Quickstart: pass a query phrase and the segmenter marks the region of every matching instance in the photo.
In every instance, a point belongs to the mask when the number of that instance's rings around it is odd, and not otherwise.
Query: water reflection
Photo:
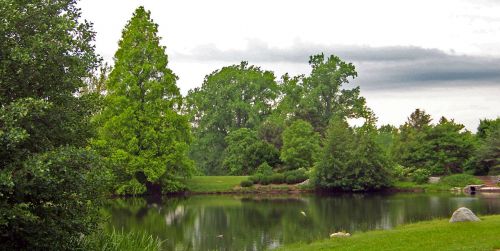
[[[126,230],[145,231],[165,240],[164,244],[165,250],[260,250],[277,247],[283,244],[298,242],[308,242],[318,239],[326,238],[330,233],[342,230],[352,232],[376,229],[388,229],[400,224],[436,218],[449,217],[456,208],[465,206],[480,214],[500,213],[500,195],[496,194],[470,196],[447,194],[397,194],[385,195],[379,194],[325,195],[233,196],[198,196],[167,198],[153,200],[140,198],[110,200],[106,212],[110,219],[108,229],[114,228]]]

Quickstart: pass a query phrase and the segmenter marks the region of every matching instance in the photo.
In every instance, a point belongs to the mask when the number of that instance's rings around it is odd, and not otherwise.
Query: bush
[[[428,183],[428,180],[430,176],[430,172],[428,170],[422,169],[417,169],[411,174],[410,178],[415,182],[418,184],[423,184]]]
[[[410,173],[410,169],[398,164],[396,164],[393,169],[393,174],[395,179],[402,181],[407,179]]]
[[[256,174],[260,174],[266,176],[272,175],[273,173],[272,167],[266,162],[263,163],[257,167]]]
[[[270,179],[272,184],[280,184],[285,183],[285,178],[284,174],[278,173],[276,173],[272,175],[271,174]]]
[[[272,180],[271,181],[271,176],[261,176],[260,178],[260,182],[258,182],[262,185],[268,185],[270,184]]]
[[[440,184],[444,184],[451,187],[464,187],[468,185],[475,184],[482,184],[482,182],[478,179],[472,175],[466,174],[456,174],[444,177],[440,180]]]
[[[100,164],[102,160],[91,151],[70,147],[65,147],[31,157],[16,170],[15,174],[8,177],[0,176],[0,182],[4,182],[6,177],[11,186],[0,186],[0,193],[2,199],[0,206],[0,250],[73,250],[81,245],[81,236],[90,234],[96,228],[99,218],[99,207],[108,176]],[[6,206],[7,201],[17,202]]]
[[[243,180],[240,184],[241,187],[250,187],[255,183],[251,180]]]
[[[249,177],[248,180],[252,182],[253,184],[257,184],[261,182],[260,181],[262,175],[258,174],[256,174],[254,175]]]
[[[289,184],[295,184],[300,183],[308,179],[309,178],[305,170],[306,169],[300,168],[299,169],[285,172],[284,174],[286,183]]]

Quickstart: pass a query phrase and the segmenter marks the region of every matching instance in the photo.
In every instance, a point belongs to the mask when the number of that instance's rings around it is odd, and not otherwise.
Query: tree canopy
[[[182,105],[182,97],[176,84],[176,77],[168,67],[168,58],[157,34],[158,30],[158,25],[154,23],[150,16],[150,12],[139,6],[125,27],[119,44],[119,48],[115,54],[115,63],[107,81],[107,92],[104,110],[96,119],[99,129],[99,136],[93,145],[106,157],[113,169],[116,179],[116,192],[122,194],[136,194],[144,192],[158,192],[159,186],[165,191],[178,190],[180,185],[175,178],[189,176],[194,168],[192,162],[187,156],[189,144],[191,140],[190,128],[187,118],[179,113]]]
[[[97,225],[98,200],[101,196],[102,178],[106,175],[100,167],[100,160],[93,152],[82,149],[94,133],[89,119],[94,107],[83,93],[78,92],[99,62],[92,44],[95,35],[89,23],[80,20],[80,12],[73,0],[35,1],[22,1],[4,0],[0,6],[0,250],[41,250],[45,249],[72,250],[82,247],[81,236],[91,233]]]
[[[222,173],[222,152],[227,145],[224,139],[230,132],[242,128],[256,129],[272,111],[273,106],[278,95],[278,87],[273,73],[269,71],[264,71],[255,66],[249,66],[247,62],[242,62],[241,64],[224,67],[206,76],[202,86],[189,92],[187,108],[192,116],[191,121],[194,125],[194,132],[196,140],[193,145],[192,156],[201,170],[211,174]]]

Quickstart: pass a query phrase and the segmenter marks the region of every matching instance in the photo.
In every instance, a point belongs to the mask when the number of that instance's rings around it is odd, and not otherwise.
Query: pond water
[[[402,193],[398,194],[375,194],[295,195],[205,195],[156,199],[149,198],[113,199],[108,204],[106,210],[110,218],[108,229],[143,231],[163,239],[165,250],[258,250],[271,249],[284,244],[299,242],[310,242],[314,240],[328,238],[329,234],[339,231],[355,232],[376,229],[389,229],[401,224],[437,218],[449,218],[455,209],[464,206],[481,215],[500,213],[500,194],[456,195],[448,193],[437,194],[417,193]]]

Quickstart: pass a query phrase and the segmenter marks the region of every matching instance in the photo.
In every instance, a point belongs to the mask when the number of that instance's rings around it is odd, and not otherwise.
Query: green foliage
[[[474,167],[475,173],[477,174],[500,175],[500,127],[498,127],[493,130],[489,132],[487,137],[481,143],[480,147],[476,150],[472,164]]]
[[[288,171],[284,173],[285,181],[288,184],[295,184],[300,183],[308,179],[309,177],[304,168],[299,168],[299,169]]]
[[[282,148],[283,144],[282,134],[285,129],[285,121],[280,118],[276,117],[271,117],[259,125],[258,134],[258,135],[260,139],[272,145],[277,149],[279,150]]]
[[[408,120],[404,125],[399,128],[401,132],[396,141],[395,159],[400,164],[408,167],[412,169],[426,169],[433,175],[439,175],[463,172],[466,163],[473,154],[475,143],[473,136],[469,131],[464,130],[464,126],[442,117],[437,125],[430,124],[431,116],[418,109],[411,114]]]
[[[410,175],[411,180],[418,184],[423,184],[428,183],[429,178],[431,174],[429,170],[425,169],[415,169]]]
[[[429,166],[431,167],[431,173],[436,174],[440,174],[461,173],[467,160],[472,156],[474,149],[474,139],[469,131],[465,130],[463,125],[455,123],[453,120],[447,120],[446,118],[442,117],[437,125],[434,126],[427,134],[425,138],[430,147],[429,152],[431,153]]]
[[[224,152],[224,160],[223,165],[227,172],[233,175],[244,175],[253,173],[257,167],[263,163],[269,163],[274,164],[278,162],[278,151],[271,145],[258,139],[256,132],[246,128],[242,128],[232,132],[226,137],[227,147]]]
[[[287,127],[283,133],[283,146],[281,150],[281,155],[280,157],[287,169],[310,168],[315,161],[316,155],[320,149],[319,144],[319,134],[314,131],[312,126],[308,122],[301,120],[296,120],[288,127]]]
[[[222,173],[222,153],[226,147],[224,139],[230,133],[242,128],[248,128],[255,132],[259,126],[272,111],[272,107],[278,95],[278,87],[273,73],[269,71],[264,71],[255,66],[249,66],[247,62],[242,62],[241,64],[229,66],[216,71],[205,77],[202,87],[190,91],[187,98],[186,110],[191,116],[191,122],[195,125],[194,130],[196,140],[191,149],[191,154],[200,169],[209,174]]]
[[[90,71],[97,66],[98,61],[91,44],[94,38],[94,33],[88,23],[79,21],[80,12],[75,5],[75,1],[59,0],[48,3],[38,0],[27,3],[20,1],[6,0],[1,3],[0,14],[1,19],[0,32],[0,101],[3,120],[9,119],[0,123],[2,132],[0,137],[10,137],[1,143],[2,161],[10,162],[27,155],[49,150],[59,146],[70,145],[84,146],[93,132],[88,115],[92,112],[91,106],[83,96],[74,94],[85,85],[84,80]]]
[[[80,246],[80,235],[90,234],[97,226],[99,199],[106,183],[106,172],[100,165],[101,161],[94,153],[77,148],[67,147],[34,155],[23,162],[21,166],[3,168],[0,172],[0,233],[0,250],[17,250],[22,249],[39,250],[46,249],[69,250]]]
[[[355,131],[348,125],[346,121],[340,118],[335,118],[331,120],[324,144],[324,147],[321,159],[316,165],[314,177],[314,182],[317,187],[324,189],[330,189],[350,191],[359,191],[377,189],[390,186],[392,179],[390,172],[390,164],[382,149],[376,142],[376,130],[372,125],[365,123],[364,126]]]
[[[466,174],[454,174],[452,175],[446,176],[441,178],[439,182],[440,183],[446,185],[450,187],[464,187],[468,185],[475,184],[482,184],[482,181],[478,179],[472,175]]]
[[[302,76],[291,78],[287,75],[283,76],[282,92],[284,96],[278,108],[278,112],[285,118],[292,116],[309,122],[317,132],[323,132],[327,126],[329,121],[335,114],[344,117],[355,118],[372,116],[366,106],[364,98],[360,96],[360,91],[359,87],[343,89],[343,85],[348,84],[350,78],[355,78],[357,75],[353,64],[342,61],[339,57],[332,55],[327,58],[322,54],[310,56],[309,63],[312,69],[311,74],[306,77]]]
[[[406,180],[406,178],[408,178],[411,172],[411,170],[410,169],[405,167],[398,164],[395,164],[392,170],[392,172],[394,176],[395,179],[402,181]]]
[[[500,129],[500,116],[499,118],[492,120],[494,119],[484,119],[480,120],[479,127],[478,125],[476,136],[480,139],[485,139],[493,132]]]
[[[380,145],[388,157],[392,159],[396,140],[398,136],[399,132],[397,128],[391,125],[384,125],[377,129],[376,143]]]
[[[111,167],[116,178],[115,192],[119,194],[139,194],[147,191],[148,193],[158,192],[158,186],[165,192],[178,190],[182,187],[179,181],[181,177],[189,177],[193,172],[193,163],[188,157],[189,144],[191,141],[190,126],[186,117],[179,114],[182,100],[176,82],[177,78],[167,66],[168,58],[165,52],[165,47],[159,44],[161,38],[157,36],[158,25],[154,23],[150,16],[150,12],[140,6],[125,27],[119,44],[119,48],[115,54],[115,63],[107,82],[107,94],[105,100],[105,107],[101,114],[95,120],[100,126],[98,139],[93,142],[93,146],[101,152]]]
[[[86,237],[84,241],[85,243],[85,250],[115,251],[135,251],[139,250],[144,251],[158,251],[162,250],[162,242],[159,238],[155,238],[145,232],[128,232],[126,233],[122,230],[118,232],[114,229],[110,232],[95,234]]]
[[[0,250],[72,250],[81,247],[81,236],[91,233],[96,224],[98,206],[106,173],[100,167],[100,161],[93,153],[77,148],[87,146],[88,138],[95,133],[89,117],[95,112],[96,105],[90,97],[79,91],[85,85],[89,75],[99,63],[93,49],[94,34],[90,24],[80,19],[80,12],[73,0],[35,1],[23,1],[3,0],[0,5],[0,231]]]
[[[281,173],[275,173],[271,175],[270,178],[272,184],[280,184],[285,183],[285,179],[286,179],[285,175]]]
[[[250,187],[255,183],[251,180],[243,180],[242,182],[241,180],[240,186],[243,187]]]
[[[258,174],[260,174],[268,176],[268,175],[272,175],[273,173],[272,167],[266,162],[265,162],[258,166],[255,173]]]

